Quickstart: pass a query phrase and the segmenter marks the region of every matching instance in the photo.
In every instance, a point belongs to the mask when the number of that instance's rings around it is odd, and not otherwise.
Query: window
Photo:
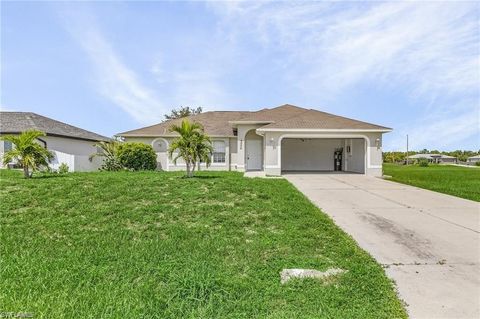
[[[4,141],[4,152],[6,152],[12,150],[13,146],[12,148],[12,143],[9,141]]]
[[[225,163],[225,142],[223,141],[213,141],[213,147],[212,162],[215,163]]]

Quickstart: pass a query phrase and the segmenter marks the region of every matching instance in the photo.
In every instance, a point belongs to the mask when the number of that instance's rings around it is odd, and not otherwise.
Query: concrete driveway
[[[480,203],[376,178],[353,174],[288,174],[284,176],[326,213],[380,263],[384,265],[387,275],[396,281],[400,297],[408,304],[407,309],[411,318],[480,318]]]

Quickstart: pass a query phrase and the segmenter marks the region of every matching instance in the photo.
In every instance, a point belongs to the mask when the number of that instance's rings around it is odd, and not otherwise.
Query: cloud
[[[365,83],[386,88],[391,91],[401,91],[410,101],[418,118],[412,120],[405,116],[405,120],[397,122],[395,135],[406,132],[419,133],[418,147],[451,145],[468,137],[478,136],[479,118],[471,115],[479,109],[480,60],[478,55],[480,39],[478,31],[479,4],[474,2],[423,2],[353,3],[346,4],[309,2],[291,3],[277,2],[271,3],[231,2],[208,4],[221,19],[221,27],[230,39],[252,38],[257,39],[257,43],[268,50],[276,49],[286,54],[284,77],[296,86],[304,96],[327,102],[348,93],[351,88]],[[374,107],[389,108],[388,104]]]
[[[95,79],[94,83],[98,92],[114,104],[122,109],[140,123],[145,124],[150,124],[161,120],[163,114],[168,113],[169,109],[162,103],[156,93],[151,89],[145,86],[138,77],[136,73],[125,64],[110,42],[102,33],[95,18],[89,10],[76,10],[75,12],[71,11],[63,11],[62,16],[65,27],[87,55],[92,64],[94,71]]]

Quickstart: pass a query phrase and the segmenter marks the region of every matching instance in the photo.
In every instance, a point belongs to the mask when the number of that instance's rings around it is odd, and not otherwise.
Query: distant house
[[[427,159],[430,163],[438,163],[436,164],[445,163],[457,163],[457,159],[456,157],[440,154],[416,154],[408,157],[408,159],[413,160]]]
[[[54,154],[54,158],[51,162],[51,167],[56,170],[63,163],[68,165],[70,171],[91,171],[96,170],[101,166],[102,160],[99,158],[94,158],[91,162],[88,157],[97,151],[94,143],[101,141],[109,141],[109,138],[38,114],[29,112],[0,112],[0,135],[12,135],[19,134],[27,130],[35,129],[46,133],[47,136],[40,138],[38,142],[48,149]],[[0,168],[3,164],[1,160],[5,151],[7,151],[13,147],[9,141],[0,141]]]
[[[468,163],[473,163],[480,162],[480,155],[476,155],[474,156],[468,157],[467,162]]]
[[[280,175],[284,172],[299,171],[344,171],[376,176],[382,176],[382,135],[393,130],[390,128],[311,109],[307,109],[287,104],[278,107],[250,112],[246,111],[215,111],[189,116],[188,120],[202,124],[206,133],[211,137],[214,151],[212,155],[210,170],[262,171],[268,175]],[[180,161],[175,164],[168,157],[168,147],[178,135],[169,131],[173,124],[179,125],[183,119],[176,119],[149,126],[117,134],[126,141],[142,142],[151,145],[157,154],[158,169],[169,171],[185,169],[185,164]]]

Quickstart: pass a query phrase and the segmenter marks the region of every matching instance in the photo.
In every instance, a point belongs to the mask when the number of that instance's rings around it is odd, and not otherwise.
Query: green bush
[[[480,161],[478,161],[476,162],[475,163],[476,166],[480,166]]]
[[[58,173],[61,174],[65,174],[69,172],[69,167],[66,163],[62,163],[59,167],[58,169]]]
[[[421,167],[428,167],[429,165],[429,163],[427,159],[421,159],[418,161],[418,165]]]
[[[139,170],[155,170],[157,166],[156,155],[152,147],[152,146],[142,143],[127,142],[119,145],[117,154],[118,160],[121,165],[127,169],[138,171]]]

